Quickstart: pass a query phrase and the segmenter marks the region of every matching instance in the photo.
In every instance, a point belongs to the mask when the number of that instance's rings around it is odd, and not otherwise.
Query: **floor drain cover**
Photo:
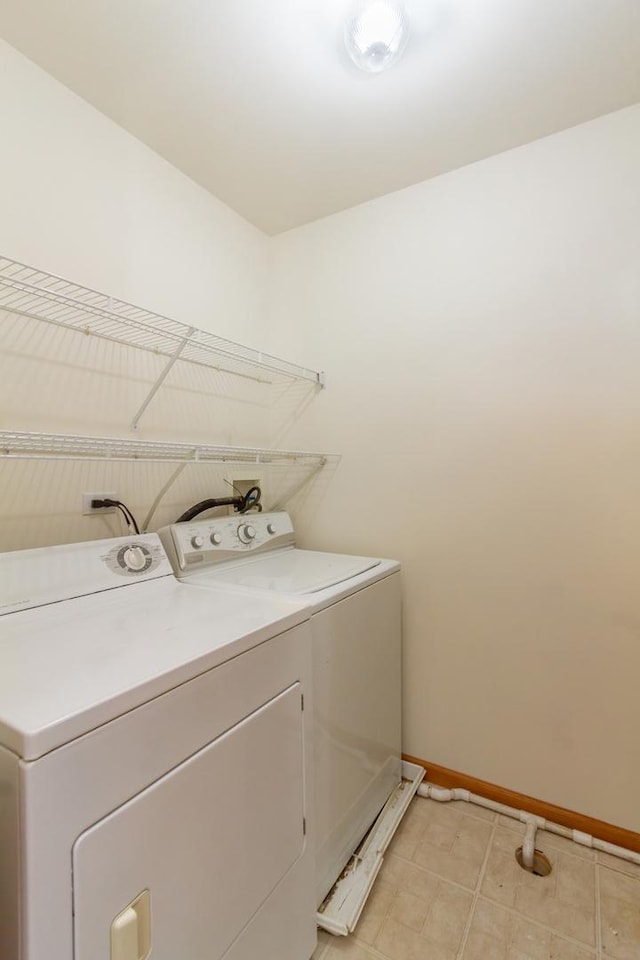
[[[518,863],[523,869],[537,876],[546,877],[551,873],[552,867],[551,863],[545,854],[537,848],[534,853],[534,863],[532,868],[526,867],[523,862],[523,851],[521,846],[516,851],[515,856]]]

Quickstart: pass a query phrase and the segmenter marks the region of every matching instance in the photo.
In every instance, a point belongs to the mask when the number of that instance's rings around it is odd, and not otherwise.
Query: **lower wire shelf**
[[[245,463],[260,464],[295,463],[319,467],[338,456],[323,453],[256,448],[127,439],[11,431],[2,430],[0,434],[0,458],[38,460],[91,460],[189,463],[193,462],[212,463]]]

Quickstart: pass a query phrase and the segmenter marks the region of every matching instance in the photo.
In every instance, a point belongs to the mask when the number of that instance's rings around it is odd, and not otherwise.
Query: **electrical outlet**
[[[92,507],[91,504],[94,499],[117,499],[116,493],[112,492],[101,492],[97,493],[84,493],[82,496],[82,514],[86,516],[93,515],[102,515],[114,513],[116,509],[115,507]]]

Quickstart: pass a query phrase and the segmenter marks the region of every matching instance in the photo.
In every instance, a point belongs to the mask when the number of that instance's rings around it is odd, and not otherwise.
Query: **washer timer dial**
[[[256,537],[256,529],[250,524],[246,523],[240,525],[237,531],[237,535],[241,542],[248,544]]]

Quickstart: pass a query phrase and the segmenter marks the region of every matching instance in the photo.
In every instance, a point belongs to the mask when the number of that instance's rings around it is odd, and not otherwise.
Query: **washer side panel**
[[[16,756],[4,747],[0,746],[0,958],[19,958],[20,954],[19,910],[20,878],[19,834],[20,828],[20,762]]]

